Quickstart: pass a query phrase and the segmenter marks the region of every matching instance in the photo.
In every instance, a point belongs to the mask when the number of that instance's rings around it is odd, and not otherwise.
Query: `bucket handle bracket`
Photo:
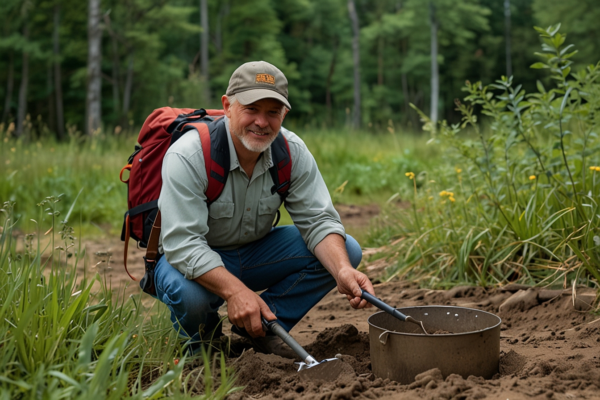
[[[381,344],[385,346],[387,342],[389,335],[392,332],[388,330],[387,330],[385,331],[379,335],[379,340]]]

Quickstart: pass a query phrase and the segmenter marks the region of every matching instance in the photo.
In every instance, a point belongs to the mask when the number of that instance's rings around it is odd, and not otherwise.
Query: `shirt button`
[[[247,208],[246,211],[250,211],[251,209],[252,208]]]

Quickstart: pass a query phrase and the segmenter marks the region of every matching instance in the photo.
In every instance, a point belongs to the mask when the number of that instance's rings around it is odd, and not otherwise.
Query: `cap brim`
[[[266,89],[253,89],[246,91],[235,93],[236,100],[243,105],[247,105],[263,99],[270,98],[275,99],[279,101],[284,104],[287,108],[291,110],[291,106],[287,99],[282,95],[272,90]]]

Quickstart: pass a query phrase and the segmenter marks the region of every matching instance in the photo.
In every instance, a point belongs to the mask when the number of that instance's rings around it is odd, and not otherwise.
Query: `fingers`
[[[262,300],[262,303],[260,309],[262,315],[267,321],[271,321],[277,319],[277,317],[273,314],[268,306]]]
[[[262,337],[266,335],[262,327],[262,323],[260,314],[252,314],[249,319],[245,324],[245,328],[248,333],[253,337]]]

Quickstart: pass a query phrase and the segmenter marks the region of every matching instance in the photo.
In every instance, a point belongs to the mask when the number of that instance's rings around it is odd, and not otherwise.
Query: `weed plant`
[[[541,61],[531,67],[549,71],[551,86],[537,82],[537,92],[527,93],[509,77],[486,86],[479,82],[466,84],[464,102],[456,100],[456,107],[462,116],[462,123],[453,125],[442,122],[436,126],[422,113],[424,129],[432,134],[431,143],[452,157],[443,167],[417,173],[406,171],[406,179],[412,183],[412,190],[403,192],[412,198],[412,209],[390,208],[371,233],[370,244],[387,248],[378,257],[387,257],[391,264],[383,279],[404,278],[415,279],[427,286],[447,287],[459,283],[479,284],[483,286],[504,284],[508,282],[555,286],[584,285],[598,286],[600,279],[600,212],[598,202],[600,187],[599,139],[600,115],[600,62],[574,74],[571,70],[571,59],[576,53],[572,45],[565,46],[566,35],[560,34],[558,25],[546,29],[536,28],[542,39]],[[487,129],[482,127],[476,111],[486,116]]]
[[[182,348],[163,308],[144,311],[137,296],[126,299],[116,296],[104,284],[98,293],[92,292],[92,286],[100,276],[77,278],[76,268],[84,259],[84,252],[76,242],[68,222],[73,205],[61,223],[57,197],[49,197],[39,204],[43,213],[51,217],[51,237],[49,248],[41,249],[41,236],[47,227],[38,226],[38,234],[25,235],[23,250],[17,253],[15,244],[13,204],[8,201],[0,211],[0,364],[0,399],[138,399],[172,397],[185,399],[197,394],[201,398],[222,398],[235,390],[232,372],[226,367],[221,353],[220,380],[215,381],[215,365],[210,355],[204,353],[197,367],[191,362],[199,358],[182,356]]]

